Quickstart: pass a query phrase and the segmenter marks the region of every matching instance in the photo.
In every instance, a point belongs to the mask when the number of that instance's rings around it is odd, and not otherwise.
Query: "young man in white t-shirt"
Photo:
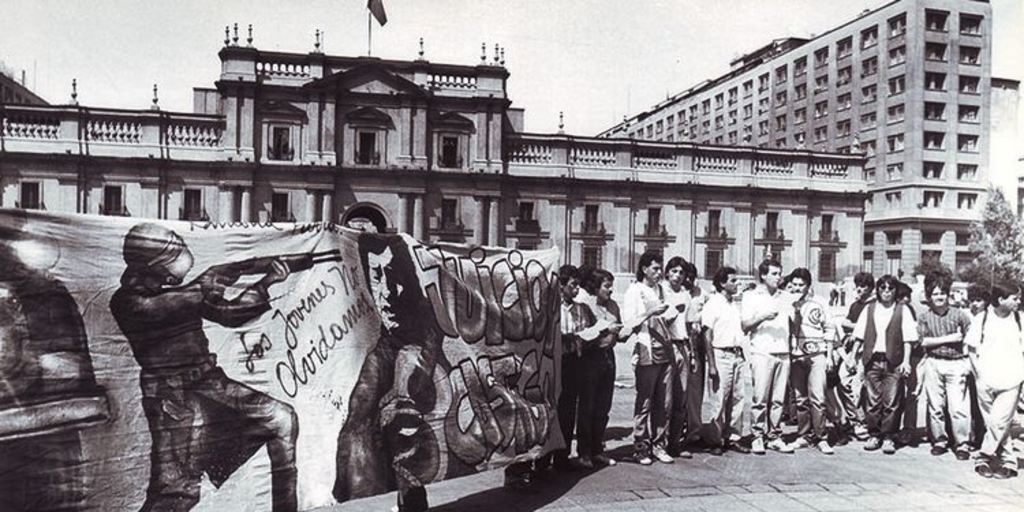
[[[986,430],[975,468],[976,472],[983,477],[1008,478],[1017,476],[1017,461],[1009,442],[1009,428],[1014,416],[1024,380],[1024,342],[1019,311],[1021,290],[1015,286],[994,282],[991,292],[989,307],[973,319],[964,341],[976,375],[978,396],[986,426]]]

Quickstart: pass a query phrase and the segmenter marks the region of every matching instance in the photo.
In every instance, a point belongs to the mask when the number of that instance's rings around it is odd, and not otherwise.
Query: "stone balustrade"
[[[65,153],[118,157],[147,157],[189,160],[221,160],[222,140],[224,121],[220,116],[166,112],[157,110],[143,110],[137,111],[90,108],[71,105],[54,106],[0,105],[0,152]]]
[[[292,62],[270,61],[258,61],[256,64],[257,73],[272,77],[299,78],[310,78],[310,66],[304,63]]]
[[[428,76],[427,82],[430,87],[464,89],[476,89],[478,84],[476,76],[469,76],[446,74],[439,74],[433,73]]]

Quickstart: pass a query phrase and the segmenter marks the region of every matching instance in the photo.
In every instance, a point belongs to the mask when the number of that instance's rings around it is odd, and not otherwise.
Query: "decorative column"
[[[490,197],[488,222],[489,226],[487,241],[487,245],[495,246],[499,245],[499,230],[500,224],[499,219],[500,201],[500,197]]]
[[[488,204],[490,200],[488,197],[484,196],[475,197],[477,205],[477,217],[474,232],[474,241],[476,245],[485,245],[488,238],[488,234],[486,231],[489,226],[489,222],[487,216],[489,212]]]
[[[413,208],[412,231],[413,237],[418,240],[424,241],[423,220],[424,222],[423,201],[422,194],[417,194],[413,196]]]
[[[325,192],[322,197],[321,214],[321,220],[325,222],[334,222],[333,216],[332,201],[332,194],[329,192]]]
[[[398,216],[396,224],[397,231],[401,233],[409,233],[410,231],[408,223],[408,213],[407,196],[403,194],[398,194],[398,207],[397,214]]]
[[[221,189],[219,192],[219,207],[218,222],[229,222],[233,220],[232,212],[233,198],[233,192],[229,189]]]
[[[251,221],[251,192],[249,187],[243,187],[241,191],[241,210],[239,220],[246,223]]]
[[[307,190],[306,195],[306,200],[304,218],[299,220],[301,222],[315,222],[317,192],[311,190]]]

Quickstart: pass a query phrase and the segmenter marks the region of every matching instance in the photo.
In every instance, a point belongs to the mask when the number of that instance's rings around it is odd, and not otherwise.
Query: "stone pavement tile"
[[[821,486],[827,490],[834,493],[860,493],[864,491],[864,489],[855,483],[822,483]]]
[[[893,493],[903,491],[901,484],[892,483],[872,482],[863,482],[859,484],[864,490],[874,492]]]
[[[745,487],[737,485],[729,485],[725,486],[716,486],[720,493],[727,494],[743,494],[752,492]]]
[[[874,492],[866,492],[860,493],[862,494],[843,496],[847,499],[851,501],[856,505],[858,509],[865,509],[870,510],[874,509],[883,510],[888,510],[893,502],[893,496],[890,494],[886,494]]]
[[[742,487],[746,488],[749,493],[766,493],[777,492],[777,489],[769,485],[763,484],[753,484],[749,485],[745,485]]]
[[[668,488],[662,488],[661,490],[670,496],[677,497],[699,496],[719,494],[719,490],[717,488],[709,486],[698,486],[696,487]]]
[[[693,510],[732,511],[734,512],[749,511],[753,512],[758,510],[756,507],[731,495],[711,495],[709,496],[695,496],[683,498],[676,498],[675,503],[679,504],[682,509]]]
[[[586,506],[588,505],[606,503],[617,503],[635,501],[641,501],[640,497],[631,491],[615,491],[612,492],[577,494],[572,496],[572,500],[578,504]],[[590,509],[589,505],[587,508]]]
[[[853,501],[839,496],[833,496],[829,497],[823,497],[805,501],[800,501],[817,511],[824,512],[837,512],[861,510]]]
[[[642,499],[646,500],[650,500],[669,497],[667,496],[669,495],[660,489],[639,489],[631,491],[635,494]]]
[[[776,492],[777,493],[753,493],[741,495],[736,495],[736,497],[752,505],[761,511],[770,512],[799,512],[803,511],[812,512],[814,509],[803,503],[787,496]]]
[[[947,505],[979,506],[992,504],[997,505],[1014,501],[1019,501],[1016,496],[997,496],[989,494],[973,493],[934,493],[938,501]]]
[[[823,487],[813,483],[787,483],[781,484],[778,483],[769,485],[780,492],[786,493],[795,492],[814,492],[823,490]]]
[[[1024,486],[1020,482],[987,480],[978,478],[974,482],[969,481],[960,484],[960,487],[970,492],[1000,495],[1011,494],[1019,494],[1024,492]]]

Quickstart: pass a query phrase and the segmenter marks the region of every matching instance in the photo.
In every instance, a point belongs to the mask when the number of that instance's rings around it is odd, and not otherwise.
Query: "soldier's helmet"
[[[174,231],[154,223],[140,223],[133,227],[125,236],[123,250],[124,260],[130,269],[140,273],[157,275],[166,278],[169,284],[180,284],[193,265],[193,257],[183,239]]]

